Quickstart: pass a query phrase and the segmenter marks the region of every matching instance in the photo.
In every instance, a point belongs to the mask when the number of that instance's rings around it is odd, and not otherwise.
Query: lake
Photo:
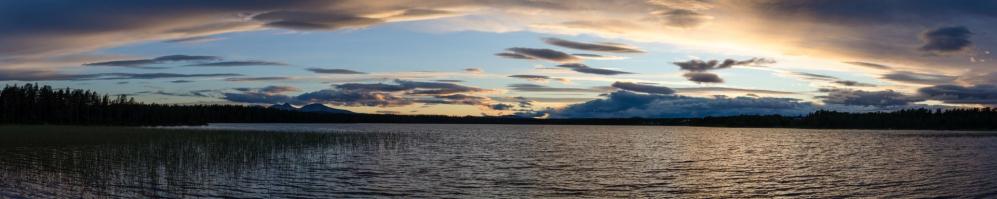
[[[850,197],[997,197],[997,132],[941,131],[833,130],[643,126],[466,125],[444,124],[213,124],[198,127],[145,128],[103,127],[0,127],[0,170],[0,198],[135,197],[193,198],[214,197],[288,198],[417,197],[442,198],[516,198],[529,197],[552,198],[661,197],[695,198]]]

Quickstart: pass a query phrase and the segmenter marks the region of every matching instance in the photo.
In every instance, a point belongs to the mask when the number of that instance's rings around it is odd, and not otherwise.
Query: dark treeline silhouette
[[[753,115],[695,118],[621,118],[539,119],[504,116],[487,117],[426,115],[339,114],[291,111],[255,106],[229,105],[173,105],[140,103],[124,95],[115,96],[101,95],[93,91],[76,89],[55,89],[35,84],[7,86],[0,92],[0,124],[44,124],[89,125],[162,126],[173,125],[201,125],[209,123],[447,123],[470,124],[555,124],[578,125],[676,125],[726,127],[781,127],[804,128],[856,129],[997,129],[997,109],[987,108],[970,108],[939,110],[917,109],[888,112],[854,113],[827,111],[819,111],[800,117],[791,117],[775,115]]]

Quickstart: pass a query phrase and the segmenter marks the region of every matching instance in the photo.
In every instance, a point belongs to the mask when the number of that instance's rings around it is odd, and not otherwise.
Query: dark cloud
[[[285,66],[289,64],[277,62],[263,61],[225,61],[223,62],[217,62],[207,63],[195,64],[185,65],[188,66],[213,67],[224,67],[247,66]]]
[[[864,87],[874,87],[877,85],[865,83],[849,80],[838,80],[831,83],[833,83],[845,86]]]
[[[485,72],[482,69],[478,68],[468,68],[464,69],[465,72],[474,73],[480,73]]]
[[[820,99],[827,104],[833,104],[859,106],[906,106],[915,102],[924,101],[924,99],[917,97],[908,95],[891,90],[879,91],[869,91],[846,89],[821,89],[820,92],[826,92],[827,96],[817,96],[816,98]]]
[[[270,93],[274,94],[278,93],[295,92],[300,91],[300,89],[292,86],[272,86],[274,85],[265,87],[259,89],[260,92],[265,93]]]
[[[997,8],[997,2],[985,1],[976,1],[954,4],[948,1],[934,0],[915,0],[863,1],[815,0],[804,1],[787,0],[771,0],[765,1],[753,2],[752,6],[759,10],[766,11],[762,14],[789,19],[797,18],[838,25],[869,25],[880,26],[884,24],[904,24],[942,21],[963,16],[990,17],[997,17],[992,10]]]
[[[836,77],[826,75],[818,74],[803,72],[792,72],[793,75],[799,76],[805,79],[813,80],[830,81],[836,81],[839,79]]]
[[[604,93],[610,91],[614,89],[608,88],[599,87],[591,88],[572,88],[550,87],[542,85],[532,84],[512,84],[507,86],[514,91],[527,92],[574,92],[597,93]]]
[[[886,70],[893,68],[892,67],[885,65],[873,63],[866,62],[852,61],[850,62],[844,62],[844,63],[861,66],[877,69],[881,69]]]
[[[220,40],[223,38],[214,37],[210,36],[196,36],[194,37],[190,37],[174,39],[164,40],[164,42],[169,43],[202,43]]]
[[[350,70],[344,69],[333,69],[313,68],[309,68],[305,70],[307,70],[315,73],[326,74],[365,74],[367,73]]]
[[[793,75],[799,76],[805,79],[812,80],[823,81],[843,86],[864,87],[876,87],[876,85],[872,84],[855,81],[849,80],[843,80],[836,77],[825,75],[811,73],[801,72],[792,72]]]
[[[406,88],[410,88],[409,93],[414,94],[428,94],[432,95],[451,94],[456,93],[479,92],[489,91],[488,90],[479,88],[460,85],[459,84],[440,82],[423,82],[403,80],[395,80],[395,83],[397,83],[401,86]]]
[[[390,107],[403,106],[415,103],[411,100],[388,93],[374,92],[363,90],[354,90],[328,89],[312,92],[304,93],[294,98],[299,101],[311,103],[323,103],[350,106],[367,106]]]
[[[370,91],[389,92],[393,92],[404,91],[413,89],[414,88],[409,88],[398,85],[387,84],[379,83],[370,84],[358,83],[347,83],[345,84],[335,85],[335,88],[343,90],[359,90]]]
[[[748,115],[765,115],[776,114],[793,116],[806,114],[817,110],[817,106],[811,103],[789,98],[747,97],[726,98],[728,97],[703,98],[674,95],[641,94],[624,91],[618,91],[609,94],[606,99],[598,99],[578,104],[571,105],[559,110],[546,111],[554,118],[619,118],[632,117],[655,118],[677,118],[715,116]]]
[[[6,71],[0,70],[0,81],[75,81],[98,80],[116,80],[139,79],[155,79],[178,78],[209,77],[222,77],[241,76],[241,74],[226,73],[204,74],[188,74],[166,73],[107,73],[85,74],[67,74],[49,71]]]
[[[438,95],[461,93],[483,92],[489,90],[473,87],[465,86],[457,84],[444,82],[425,82],[402,80],[395,80],[395,84],[390,84],[376,83],[372,84],[354,83],[349,83],[334,86],[338,89],[343,90],[377,91],[375,92],[397,92],[404,91],[409,94]]]
[[[958,78],[957,77],[945,75],[935,74],[930,74],[920,73],[905,71],[898,71],[883,75],[882,78],[884,79],[901,82],[910,83],[932,85],[949,84]]]
[[[562,64],[557,66],[560,67],[567,68],[577,72],[583,73],[603,75],[614,75],[629,74],[633,74],[635,73],[607,69],[597,68],[590,67],[586,65],[578,63],[570,63],[568,64]]]
[[[563,63],[568,62],[576,62],[580,61],[580,58],[574,56],[566,53],[550,49],[545,49],[525,48],[518,47],[512,48],[505,49],[509,52],[499,53],[497,55],[509,58],[522,59],[524,57],[532,59],[539,59]],[[509,55],[514,54],[516,55]]]
[[[253,92],[245,92],[243,93],[223,93],[223,99],[233,102],[245,103],[268,104],[274,104],[287,103],[292,102],[296,100],[286,95],[273,94]]]
[[[110,61],[93,63],[82,64],[88,66],[110,66],[133,67],[144,67],[147,65],[160,64],[172,62],[198,62],[220,60],[220,57],[212,56],[204,56],[182,55],[170,55],[166,56],[162,56],[151,59],[125,60]]]
[[[532,57],[520,54],[508,52],[503,52],[501,53],[497,53],[494,55],[507,58],[516,59],[532,60],[535,58],[532,58]]]
[[[642,84],[640,84],[629,82],[621,82],[617,81],[612,84],[612,87],[620,89],[629,91],[646,93],[655,94],[674,94],[675,90],[667,87]]]
[[[770,59],[764,58],[750,58],[752,59],[744,60],[740,61],[731,59],[726,59],[722,61],[717,60],[713,60],[705,61],[696,59],[683,62],[673,62],[673,64],[679,66],[681,70],[684,70],[692,72],[703,72],[711,70],[729,68],[735,66],[744,66],[753,65],[772,64],[776,62]]]
[[[170,96],[181,97],[212,97],[212,94],[219,92],[216,90],[198,90],[183,92],[170,92],[159,90],[157,91],[145,91],[134,93],[137,95],[149,94],[156,95]]]
[[[498,103],[500,104],[492,104],[488,106],[490,108],[494,110],[510,110],[515,107],[514,105],[506,104]]]
[[[191,83],[195,81],[187,80],[175,80],[173,81],[169,81],[172,83]]]
[[[289,80],[292,78],[288,77],[240,77],[238,78],[227,78],[223,80],[226,81],[237,82],[250,81],[274,81],[285,80]]]
[[[628,57],[613,56],[601,55],[597,54],[579,53],[574,53],[570,55],[586,59],[599,60],[612,60],[625,59]]]
[[[925,32],[921,35],[921,39],[925,42],[919,49],[920,50],[933,53],[946,53],[962,51],[968,48],[972,43],[969,39],[972,34],[969,29],[963,26],[956,26],[954,27],[943,27]]]
[[[335,89],[328,89],[311,92],[306,92],[296,96],[288,96],[283,93],[301,91],[297,88],[284,86],[269,86],[261,88],[237,88],[238,93],[225,93],[224,99],[235,102],[252,103],[280,103],[303,104],[320,103],[347,106],[362,106],[393,107],[410,105],[418,103],[429,104],[445,104],[472,105],[489,108],[504,108],[503,105],[494,104],[490,98],[463,94],[461,93],[487,91],[483,89],[464,86],[449,83],[423,82],[400,80],[395,80],[395,84],[376,83],[372,84],[354,83],[335,85]]]
[[[119,79],[151,79],[174,78],[179,78],[202,77],[222,77],[241,76],[241,74],[226,73],[206,74],[187,74],[165,73],[101,73],[98,79],[102,80]]]
[[[692,10],[682,9],[669,10],[669,11],[655,13],[662,18],[666,25],[673,27],[684,28],[691,28],[698,27],[708,21],[712,19],[712,17]]]
[[[494,110],[509,110],[515,107],[508,104],[498,103],[494,103],[490,98],[486,97],[469,95],[461,94],[453,94],[451,95],[440,95],[434,96],[434,99],[427,99],[417,100],[415,101],[430,105],[433,104],[445,104],[468,105],[473,105],[483,107]]]
[[[967,86],[951,85],[939,85],[922,88],[918,90],[919,94],[929,99],[936,100],[951,104],[979,104],[993,106],[997,105],[997,86],[988,84],[984,84],[982,85]]]
[[[685,77],[690,81],[698,83],[722,83],[725,81],[717,75],[712,73],[702,72],[689,72],[682,75]]]
[[[590,43],[578,42],[566,40],[555,38],[543,38],[544,42],[552,45],[580,50],[596,51],[603,52],[626,53],[642,53],[645,52],[637,48],[625,45],[613,43]]]
[[[692,87],[690,88],[674,88],[677,92],[682,93],[710,92],[740,92],[749,93],[770,94],[796,94],[795,92],[779,91],[770,90],[754,89],[733,88],[727,87]]]
[[[532,81],[543,81],[551,79],[549,76],[539,75],[511,75],[507,77],[524,79]]]
[[[318,12],[296,11],[274,11],[256,15],[252,17],[253,20],[265,22],[266,26],[289,29],[310,31],[313,30],[334,30],[346,28],[354,28],[363,27],[384,22],[380,19],[369,18],[345,14],[338,12]]]

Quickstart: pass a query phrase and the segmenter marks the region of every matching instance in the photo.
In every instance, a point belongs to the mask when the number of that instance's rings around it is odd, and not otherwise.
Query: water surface
[[[639,126],[461,125],[438,124],[214,124],[203,127],[183,127],[187,129],[218,129],[255,130],[250,132],[159,133],[108,142],[92,141],[69,141],[51,144],[36,140],[0,147],[0,197],[90,197],[101,196],[186,198],[227,196],[276,198],[423,197],[556,197],[573,198],[636,197],[725,198],[819,197],[997,197],[997,134],[986,132],[763,129]]]

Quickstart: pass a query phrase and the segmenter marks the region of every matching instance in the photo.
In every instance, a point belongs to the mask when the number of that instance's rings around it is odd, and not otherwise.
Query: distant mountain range
[[[337,109],[326,106],[322,104],[318,104],[318,103],[306,105],[299,108],[292,105],[288,103],[282,104],[275,104],[270,106],[271,109],[286,110],[292,111],[309,112],[334,113],[332,114],[355,114],[355,113],[347,110]]]

